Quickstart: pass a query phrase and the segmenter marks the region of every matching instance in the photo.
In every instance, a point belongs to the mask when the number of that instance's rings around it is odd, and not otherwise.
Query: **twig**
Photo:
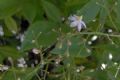
[[[115,74],[115,78],[117,78],[117,76],[120,70],[120,63]]]
[[[71,34],[71,38],[72,36],[81,35],[95,35],[106,36],[113,37],[120,38],[120,34],[110,34],[99,32],[82,32],[75,34]]]

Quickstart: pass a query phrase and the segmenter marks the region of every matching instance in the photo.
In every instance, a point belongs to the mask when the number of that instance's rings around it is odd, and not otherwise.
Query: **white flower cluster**
[[[33,48],[32,51],[34,54],[39,54],[40,52],[41,51],[35,48]]]
[[[24,39],[25,35],[21,33],[15,37],[17,38],[15,39],[19,39],[21,43],[22,42],[24,41]]]
[[[9,68],[9,66],[5,65],[0,65],[0,71],[3,71],[1,72],[8,70]]]
[[[27,67],[26,61],[25,61],[23,57],[19,59],[18,58],[18,62],[17,66],[21,68]]]
[[[86,28],[86,24],[85,23],[82,19],[83,19],[82,16],[72,15],[73,16],[69,16],[68,19],[70,22],[70,27],[73,27],[71,28],[76,27],[78,31],[80,31],[85,28]]]

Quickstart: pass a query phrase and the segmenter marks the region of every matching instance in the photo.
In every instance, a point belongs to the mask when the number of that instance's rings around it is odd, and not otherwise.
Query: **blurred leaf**
[[[105,20],[107,17],[107,13],[105,9],[103,7],[100,12],[100,14],[99,21],[102,26],[104,26],[105,22]]]
[[[114,10],[116,14],[117,15],[113,17],[115,22],[117,22],[114,24],[118,27],[116,28],[120,30],[120,22],[119,24],[120,18],[120,0],[117,0],[116,3],[117,4],[114,8]]]
[[[33,22],[34,19],[37,13],[37,8],[35,3],[30,2],[25,4],[22,6],[22,12],[25,17],[30,23]]]
[[[10,31],[14,34],[16,34],[18,32],[17,25],[15,21],[12,17],[6,17],[5,20],[5,24]]]
[[[106,63],[111,61],[109,58],[109,54],[112,54],[113,58],[112,61],[117,62],[119,62],[120,60],[119,55],[120,57],[120,55],[119,53],[118,55],[120,46],[114,44],[106,43],[107,44],[103,44],[97,45],[97,46],[94,51],[94,54],[93,52],[95,59],[96,57],[96,62],[97,60],[99,65],[100,64],[104,62]]]
[[[100,12],[99,21],[102,26],[104,26],[107,16],[107,12],[105,8],[104,7],[105,6],[109,5],[108,4],[106,0],[104,0],[102,1],[103,5],[103,8],[102,6]]]
[[[95,75],[97,76],[95,76],[97,80],[102,80],[100,79],[105,80],[109,80],[109,77],[107,77],[107,72],[105,71],[101,71],[103,70],[99,71],[101,70],[95,72],[97,73]]]
[[[35,74],[36,73],[36,69],[32,68],[25,68],[24,70],[19,68],[11,68],[6,72],[5,72],[3,76],[1,76],[3,80],[16,80],[16,78],[22,80],[31,80]]]
[[[56,22],[61,22],[61,15],[59,9],[53,4],[45,0],[42,0],[42,4],[44,9],[46,13],[48,18]]]
[[[104,46],[106,50],[106,53],[110,54],[110,52],[113,56],[113,61],[118,62],[120,61],[120,56],[119,58],[120,54],[118,54],[119,52],[120,46],[114,45],[107,45],[105,46]],[[108,57],[108,56],[107,55],[107,57]]]
[[[81,0],[83,1],[79,0],[68,0],[65,2],[64,3],[65,6],[62,6],[62,7],[64,11],[65,15],[67,15],[67,16],[74,13],[78,10],[85,4],[90,0]]]
[[[119,18],[120,20],[120,0],[117,0],[117,4],[116,9],[117,18]]]
[[[17,72],[18,77],[22,78],[20,79],[23,80],[30,80],[36,75],[38,68],[29,68],[25,69],[25,71],[21,71]],[[19,70],[19,69],[18,68],[18,70]],[[29,74],[26,74],[27,73]]]
[[[4,36],[13,36],[12,32],[10,31],[6,25],[5,24],[3,28],[4,32]]]
[[[61,24],[60,27],[61,31],[63,34],[71,32],[73,30],[68,26],[70,25],[65,24]]]
[[[25,50],[30,49],[35,47],[46,46],[47,46],[55,42],[57,37],[57,33],[52,31],[52,29],[54,29],[58,26],[52,22],[44,21],[38,21],[34,23],[33,23],[27,31],[25,37],[25,39],[22,44],[22,49]]]
[[[5,47],[0,47],[0,57],[1,55],[0,61],[7,57],[13,57],[11,58],[15,59],[19,58],[21,54],[17,51],[18,50],[10,46],[3,46]]]
[[[3,74],[5,75],[1,78],[4,80],[15,80],[15,77],[13,72],[7,72]]]
[[[87,4],[80,9],[77,14],[81,16],[82,15],[83,16],[83,20],[87,23],[88,23],[93,20],[94,20],[97,15],[99,11],[101,6],[99,5],[98,5],[100,1],[101,0],[90,0]],[[98,4],[97,5],[97,3],[98,3]]]
[[[20,10],[20,7],[21,1],[15,0],[0,0],[0,19],[2,19],[6,17],[11,16],[16,13],[16,12]]]
[[[84,63],[88,63],[88,59],[80,57],[75,57],[75,64],[77,65],[81,65],[82,64],[83,66]]]

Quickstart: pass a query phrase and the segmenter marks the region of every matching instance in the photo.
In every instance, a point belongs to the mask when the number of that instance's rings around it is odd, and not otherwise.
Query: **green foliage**
[[[0,9],[1,15],[0,13],[0,18],[4,18],[8,16],[12,16],[14,14],[20,9],[20,5],[21,1],[15,0],[1,0],[0,3]]]
[[[55,23],[48,21],[39,21],[34,23],[33,23],[30,27],[26,33],[24,43],[23,41],[22,49],[25,50],[30,49],[36,47],[36,48],[40,48],[42,46],[48,46],[54,42],[55,42],[57,37],[57,33],[53,31],[52,30],[58,27],[57,26]],[[51,36],[50,38],[48,37]]]
[[[14,34],[16,34],[18,31],[17,25],[15,21],[12,17],[9,17],[5,18],[5,23],[8,29]]]
[[[0,80],[20,80],[34,80],[120,80],[120,75],[119,77],[120,69],[120,41],[120,0],[0,0],[0,27],[3,28],[4,35],[1,35],[2,29],[0,31]],[[17,63],[17,59],[23,56],[27,62],[30,59],[26,57],[26,51],[30,52],[32,48],[39,49],[39,56],[40,63],[33,68],[29,66],[25,68],[18,68]],[[1,71],[3,65],[3,60],[8,57],[11,57],[13,61],[12,65],[7,72]],[[56,61],[54,66],[57,67],[50,72],[48,70],[49,66],[53,60],[59,60],[58,56],[62,59],[63,65],[59,65]],[[70,24],[74,22],[68,21],[68,17],[76,14],[77,18],[76,21],[80,23],[74,27],[70,27]],[[25,33],[24,40],[20,42],[16,37],[21,33]],[[20,20],[24,20],[28,21],[27,30],[23,32],[22,29],[27,27],[25,22],[21,27],[22,21]],[[80,24],[84,24],[81,22],[84,21],[87,27],[83,29],[83,26],[81,27]],[[41,77],[39,73],[41,69],[45,74]],[[82,27],[82,31],[79,31],[76,29]],[[43,70],[43,64],[48,67]],[[18,45],[21,47],[19,50],[17,49]],[[79,19],[82,15],[83,19]],[[46,77],[47,75],[47,79],[42,79]],[[109,56],[112,55],[112,59],[111,56]],[[29,62],[26,63],[29,64]],[[51,48],[52,45],[52,50]],[[57,54],[57,59],[56,57]]]
[[[84,21],[87,23],[94,19],[95,19],[95,18],[97,15],[100,9],[100,5],[98,5],[100,1],[101,3],[101,0],[90,0],[82,9],[81,8],[79,12],[78,10],[78,14],[84,16]],[[98,3],[98,4],[97,5],[97,3]]]
[[[31,24],[33,22],[37,13],[37,8],[35,3],[30,2],[28,3],[27,3],[22,6],[22,10],[21,10],[23,14],[23,15]]]
[[[43,0],[42,0],[42,4],[44,9],[46,13],[48,18],[56,22],[56,21],[59,22],[61,21],[61,17],[59,9],[54,5],[47,1]]]
[[[17,51],[18,50],[12,47],[6,46],[3,47],[0,47],[0,56],[1,54],[0,59],[0,63],[3,59],[4,61],[4,58],[11,57],[16,60],[16,59],[20,57],[22,55]]]

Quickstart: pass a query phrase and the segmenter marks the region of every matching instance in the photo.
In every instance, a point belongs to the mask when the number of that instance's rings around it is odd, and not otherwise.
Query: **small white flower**
[[[35,43],[37,41],[33,40],[32,39],[32,43]]]
[[[95,20],[91,20],[94,22],[96,22],[96,19],[93,19]]]
[[[25,67],[26,63],[26,62],[23,57],[19,59],[18,60],[19,63],[17,65],[18,67],[23,68]]]
[[[8,70],[9,68],[9,66],[5,66],[4,64],[3,69],[4,70]]]
[[[59,63],[59,61],[56,61],[55,64],[58,65]]]
[[[23,68],[25,67],[24,64],[17,64],[18,67]]]
[[[87,48],[86,51],[89,53],[91,53],[91,50]]]
[[[2,26],[0,24],[0,36],[3,36],[4,34]]]
[[[26,62],[24,58],[22,56],[19,60],[18,58],[18,62],[22,63],[23,64],[27,63]]]
[[[97,40],[98,36],[94,35],[91,39],[91,41],[93,41]]]
[[[76,69],[76,72],[79,73],[80,71],[80,69]]]
[[[92,45],[92,42],[90,41],[88,41],[88,45]]]
[[[25,36],[25,35],[21,33],[17,36],[16,35],[16,39],[19,39],[21,43],[22,41],[23,43]]]
[[[111,53],[109,53],[109,58],[111,61],[113,57]]]
[[[108,29],[108,33],[112,33],[114,31],[112,29]]]
[[[70,27],[76,27],[78,31],[81,31],[81,29],[86,28],[86,24],[85,23],[82,19],[82,16],[73,15],[73,16],[68,17],[68,19],[70,22]]]
[[[114,65],[118,65],[118,63],[116,62],[114,62]]]
[[[1,65],[0,67],[0,71],[5,71],[9,69],[9,66],[5,65]]]
[[[40,52],[41,51],[35,48],[33,48],[32,51],[34,54],[39,54]]]
[[[107,65],[107,64],[102,63],[101,66],[101,70],[102,70],[106,69]]]

